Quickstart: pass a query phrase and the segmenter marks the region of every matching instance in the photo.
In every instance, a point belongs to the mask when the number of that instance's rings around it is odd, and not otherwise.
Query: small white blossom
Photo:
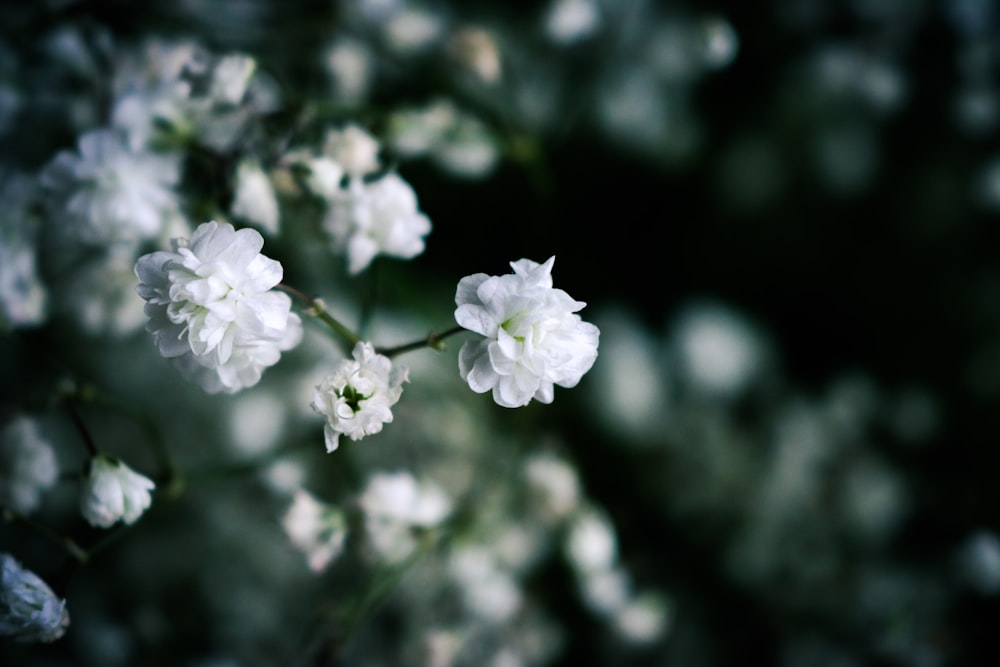
[[[606,571],[613,569],[617,559],[617,541],[612,524],[606,515],[593,508],[586,508],[579,511],[572,520],[566,540],[566,550],[573,566],[579,573],[590,573]]]
[[[46,317],[48,293],[41,280],[37,259],[37,234],[28,213],[35,197],[35,184],[29,177],[20,174],[0,173],[0,199],[3,203],[3,208],[0,212],[0,329],[9,326],[30,326],[40,324]]]
[[[319,502],[307,492],[298,489],[294,495],[293,502],[282,519],[282,525],[292,544],[306,555],[310,569],[317,573],[323,571],[331,562],[343,552],[347,531],[346,516],[334,506]]]
[[[271,182],[268,176],[257,161],[252,159],[243,159],[237,167],[235,193],[230,209],[232,214],[262,228],[270,234],[278,234],[280,215],[278,200]]]
[[[46,583],[34,573],[22,567],[12,555],[0,552],[0,637],[9,637],[21,643],[52,642],[63,636],[69,624],[69,614],[65,607],[65,600],[60,600]]]
[[[172,361],[187,378],[196,382],[208,393],[232,393],[258,383],[264,369],[277,363],[281,353],[295,346],[301,339],[301,320],[291,309],[291,301],[287,294],[272,290],[282,279],[282,265],[261,254],[263,239],[257,231],[250,229],[235,230],[232,225],[212,221],[198,226],[190,240],[174,238],[172,251],[158,251],[139,258],[135,268],[139,283],[136,291],[146,302],[147,330],[151,332],[161,354]]]
[[[73,235],[86,242],[95,244],[118,243],[132,243],[157,237],[170,217],[178,214],[179,206],[174,188],[180,180],[179,156],[159,154],[130,146],[124,134],[115,130],[101,129],[82,134],[78,142],[78,150],[60,152],[41,174],[41,182],[53,195],[54,214],[61,226],[67,226]]]
[[[305,168],[307,174],[304,179],[306,187],[314,194],[329,202],[335,200],[343,194],[340,185],[345,172],[340,164],[330,157],[321,155],[319,156],[304,156],[296,163]]]
[[[422,253],[425,247],[424,237],[432,230],[430,220],[418,210],[417,198],[411,186],[395,173],[389,173],[375,182],[366,184],[356,181],[332,202],[323,222],[324,229],[330,234],[335,250],[347,253],[349,273],[356,274],[367,268],[376,255],[381,254],[406,259],[410,259]]]
[[[209,94],[210,99],[220,103],[234,106],[241,103],[247,91],[250,82],[256,70],[256,61],[252,57],[239,54],[223,56],[215,65],[212,72]]]
[[[500,152],[497,141],[488,126],[473,115],[463,111],[448,99],[439,99],[422,108],[404,109],[394,113],[389,120],[389,141],[394,151],[404,157],[415,158],[425,155],[443,169],[458,177],[479,178],[487,176],[499,162]]]
[[[351,124],[339,130],[329,130],[325,136],[323,153],[332,158],[342,167],[347,174],[354,178],[360,178],[378,170],[380,166],[378,156],[380,148],[378,141],[362,128],[356,125]]]
[[[510,263],[515,273],[501,276],[491,276],[481,273],[462,278],[457,289],[455,318],[459,325],[486,338],[464,342],[459,354],[460,374],[474,392],[482,393],[490,390],[496,403],[504,407],[520,407],[534,399],[547,404],[553,400],[554,386],[574,387],[596,361],[599,331],[595,325],[585,322],[575,313],[587,305],[571,298],[566,292],[552,287],[551,271],[555,257],[551,257],[544,265],[525,259]]]
[[[133,524],[152,503],[151,492],[155,487],[154,482],[148,478],[135,472],[122,462],[104,455],[97,455],[91,459],[90,466],[81,490],[81,512],[87,522],[96,527],[107,528],[120,520],[127,524]]]
[[[579,506],[581,495],[580,482],[576,470],[564,459],[552,453],[545,452],[532,455],[524,464],[524,473],[530,491],[538,500],[539,509],[545,517],[554,520],[560,520],[567,517]]]
[[[390,561],[401,560],[411,553],[416,545],[412,528],[428,528],[438,525],[448,517],[452,510],[452,501],[442,489],[430,482],[419,482],[408,472],[401,471],[392,473],[377,473],[370,478],[359,500],[360,507],[364,510],[368,534],[377,552]]]
[[[343,359],[333,372],[317,385],[311,405],[314,411],[326,417],[324,432],[327,451],[332,452],[338,448],[340,434],[347,434],[353,441],[380,432],[384,424],[393,421],[391,407],[397,402],[402,392],[402,383],[408,380],[408,371],[405,367],[394,365],[388,357],[376,353],[372,345],[366,342],[358,342],[352,353],[353,359]]]
[[[4,426],[0,433],[0,506],[22,514],[29,514],[39,506],[41,494],[55,485],[58,475],[58,469],[55,453],[50,443],[41,437],[35,421],[27,417],[18,417]]]

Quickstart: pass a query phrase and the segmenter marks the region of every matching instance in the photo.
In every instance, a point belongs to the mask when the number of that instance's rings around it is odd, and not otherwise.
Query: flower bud
[[[91,460],[90,469],[85,478],[81,494],[81,511],[85,519],[93,526],[107,528],[119,520],[127,524],[133,524],[151,504],[151,492],[155,485],[151,480],[133,471],[122,462],[104,455],[98,455]]]
[[[69,623],[69,615],[65,607],[65,600],[60,600],[44,581],[32,572],[23,568],[10,554],[0,553],[0,636],[9,637],[23,643],[55,641],[63,635]]]

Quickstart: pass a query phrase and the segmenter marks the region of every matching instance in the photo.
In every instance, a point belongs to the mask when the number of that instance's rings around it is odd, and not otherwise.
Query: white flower
[[[347,174],[354,178],[360,178],[378,170],[379,166],[378,154],[380,149],[379,142],[362,128],[356,125],[350,124],[340,130],[329,130],[325,136],[323,153],[332,158],[342,167]]]
[[[91,459],[89,471],[85,477],[81,492],[81,511],[84,518],[93,526],[107,528],[120,520],[127,524],[133,524],[152,503],[151,492],[155,487],[154,482],[146,477],[135,472],[122,462],[104,455],[97,455]]]
[[[253,57],[240,54],[236,54],[221,57],[212,70],[209,98],[222,104],[237,105],[241,103],[247,91],[251,79],[256,71],[257,65]]]
[[[566,551],[573,567],[582,574],[611,570],[615,565],[617,558],[617,541],[613,526],[606,515],[594,508],[583,508],[573,517],[566,539]]]
[[[0,329],[9,326],[28,326],[40,324],[46,317],[48,293],[41,280],[37,259],[37,237],[35,228],[30,217],[30,210],[35,194],[35,183],[28,177],[18,173],[0,172],[0,199],[3,203],[3,208],[0,212]]]
[[[0,506],[22,514],[29,514],[38,507],[41,494],[55,485],[58,475],[58,469],[55,453],[49,442],[43,439],[34,420],[26,417],[17,417],[0,431]]]
[[[394,366],[388,357],[376,353],[370,343],[358,342],[353,351],[353,359],[342,360],[332,374],[326,377],[316,388],[311,406],[316,412],[326,417],[324,432],[327,451],[331,452],[338,448],[340,434],[347,434],[353,441],[380,432],[384,424],[393,421],[391,407],[397,402],[402,392],[402,383],[408,380],[408,371],[405,367]]]
[[[292,544],[306,555],[310,569],[317,573],[323,571],[329,563],[343,552],[347,531],[346,519],[343,513],[335,507],[318,501],[306,491],[296,490],[293,502],[282,519],[282,525]]]
[[[178,213],[179,207],[174,187],[180,179],[180,163],[178,155],[164,155],[130,147],[124,134],[114,130],[102,129],[86,133],[78,140],[78,152],[64,151],[58,154],[42,173],[40,182],[54,194],[55,215],[59,223],[71,223],[71,233],[87,243],[132,243],[156,237],[164,227],[168,218]]]
[[[46,583],[32,572],[22,567],[12,555],[0,552],[0,637],[9,637],[18,642],[52,642],[62,637],[69,624],[69,615],[65,607],[65,600],[60,600]]]
[[[236,190],[230,209],[232,214],[262,228],[270,234],[277,234],[279,228],[280,216],[279,206],[274,189],[268,176],[256,160],[244,159],[239,163],[236,173]]]
[[[515,273],[493,277],[482,273],[464,277],[457,287],[455,318],[459,325],[487,338],[464,343],[459,354],[460,373],[474,392],[482,393],[491,390],[496,403],[504,407],[520,407],[534,399],[547,404],[553,400],[554,385],[573,388],[596,361],[599,332],[597,327],[584,321],[575,313],[586,305],[574,300],[564,291],[552,287],[551,270],[555,260],[553,256],[544,265],[525,259],[510,263]]]
[[[257,231],[250,229],[235,230],[232,225],[212,221],[198,226],[190,239],[173,239],[173,252],[159,251],[139,257],[135,270],[139,283],[137,293],[146,300],[147,330],[151,332],[161,354],[172,361],[187,378],[196,382],[208,393],[232,393],[258,383],[264,369],[276,364],[281,353],[295,346],[301,338],[301,320],[291,310],[291,300],[286,294],[272,290],[282,279],[282,265],[260,254],[264,241]]]
[[[426,155],[438,165],[457,177],[478,178],[488,175],[495,167],[499,160],[500,154],[496,140],[487,125],[471,114],[461,111],[451,100],[439,99],[422,108],[399,110],[389,118],[389,140],[395,152],[402,156],[413,158]]]
[[[422,253],[425,247],[424,237],[432,230],[430,220],[419,211],[416,195],[411,186],[395,173],[391,173],[370,184],[354,181],[349,189],[333,200],[323,222],[324,229],[331,235],[335,250],[347,253],[349,273],[356,274],[365,269],[377,255],[382,254],[407,259],[413,258]]]
[[[370,478],[359,500],[360,505],[365,514],[367,532],[377,552],[390,561],[398,561],[407,557],[416,546],[412,528],[428,528],[436,526],[449,516],[452,509],[452,501],[442,489],[430,482],[419,483],[409,472],[400,471],[392,473],[377,473]]]

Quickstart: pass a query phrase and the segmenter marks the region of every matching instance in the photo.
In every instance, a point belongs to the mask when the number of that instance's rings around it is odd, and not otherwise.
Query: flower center
[[[350,385],[346,385],[339,395],[351,409],[356,414],[360,409],[360,401],[364,400],[370,397],[362,394]]]

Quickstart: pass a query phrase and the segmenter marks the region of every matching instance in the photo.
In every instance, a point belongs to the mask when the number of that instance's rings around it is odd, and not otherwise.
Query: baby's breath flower
[[[351,178],[360,178],[378,170],[380,166],[378,156],[380,146],[377,140],[361,127],[350,123],[342,129],[329,130],[325,137],[323,149],[324,154],[335,160]]]
[[[283,273],[281,264],[260,254],[264,239],[257,231],[250,229],[235,230],[233,225],[212,221],[198,226],[190,239],[174,239],[172,252],[158,251],[139,258],[135,268],[139,283],[136,291],[146,302],[147,330],[151,332],[161,355],[172,360],[182,373],[210,393],[232,393],[258,383],[264,369],[276,364],[281,353],[295,346],[301,339],[301,320],[292,310],[289,295],[272,290],[280,281]]]
[[[417,198],[411,186],[395,173],[390,173],[370,184],[354,181],[333,200],[323,222],[323,227],[330,234],[335,250],[346,253],[348,260],[348,271],[352,274],[361,273],[378,254],[410,259],[422,253],[425,247],[424,237],[432,230],[430,220],[418,210]]]
[[[304,490],[296,490],[293,502],[282,519],[282,525],[292,544],[306,555],[310,569],[317,573],[321,572],[338,556],[343,552],[347,531],[346,517],[337,507],[320,502]]]
[[[408,380],[408,369],[393,364],[388,357],[376,353],[370,343],[358,342],[353,351],[353,359],[343,359],[331,375],[326,377],[316,388],[311,407],[327,419],[324,429],[327,451],[331,452],[338,448],[340,434],[347,434],[353,441],[380,432],[384,424],[393,421],[391,407],[397,402],[402,392],[402,383]]]
[[[280,214],[279,205],[275,191],[267,174],[256,160],[247,158],[241,161],[236,169],[236,191],[230,209],[233,215],[259,227],[269,234],[275,234],[279,231]]]
[[[86,242],[95,244],[132,243],[157,237],[170,217],[179,213],[179,204],[174,188],[180,180],[180,159],[175,155],[160,154],[130,146],[124,133],[115,130],[104,129],[88,132],[80,137],[77,151],[64,151],[58,154],[41,174],[41,182],[53,196],[54,216],[68,224],[71,234]]]
[[[29,514],[38,507],[42,493],[55,485],[58,475],[58,468],[55,453],[48,441],[42,438],[35,421],[27,417],[18,417],[4,426],[0,433],[0,507],[8,508],[22,514]]]
[[[413,529],[434,527],[444,521],[452,512],[452,501],[442,488],[430,482],[420,482],[408,472],[399,471],[391,473],[376,473],[370,478],[359,500],[359,504],[364,512],[367,531],[373,547],[383,557],[391,561],[398,561],[407,557],[412,552],[416,545]]]
[[[65,607],[65,601],[59,599],[47,584],[34,573],[22,567],[12,555],[0,552],[0,637],[9,637],[21,643],[52,642],[62,637],[69,624],[69,615]]]
[[[574,387],[596,361],[599,331],[595,325],[585,322],[576,313],[587,304],[572,299],[566,292],[552,287],[551,271],[555,257],[551,257],[544,265],[525,259],[510,263],[515,273],[502,276],[491,276],[481,273],[462,278],[457,289],[455,318],[459,325],[486,338],[464,343],[459,354],[460,373],[472,390],[481,393],[491,390],[496,403],[504,407],[520,407],[534,399],[547,404],[553,400],[554,386]]]
[[[107,528],[120,520],[127,524],[133,524],[152,503],[151,492],[155,487],[154,482],[146,477],[135,472],[122,462],[100,454],[91,459],[90,466],[81,491],[81,511],[85,519],[93,526]]]

